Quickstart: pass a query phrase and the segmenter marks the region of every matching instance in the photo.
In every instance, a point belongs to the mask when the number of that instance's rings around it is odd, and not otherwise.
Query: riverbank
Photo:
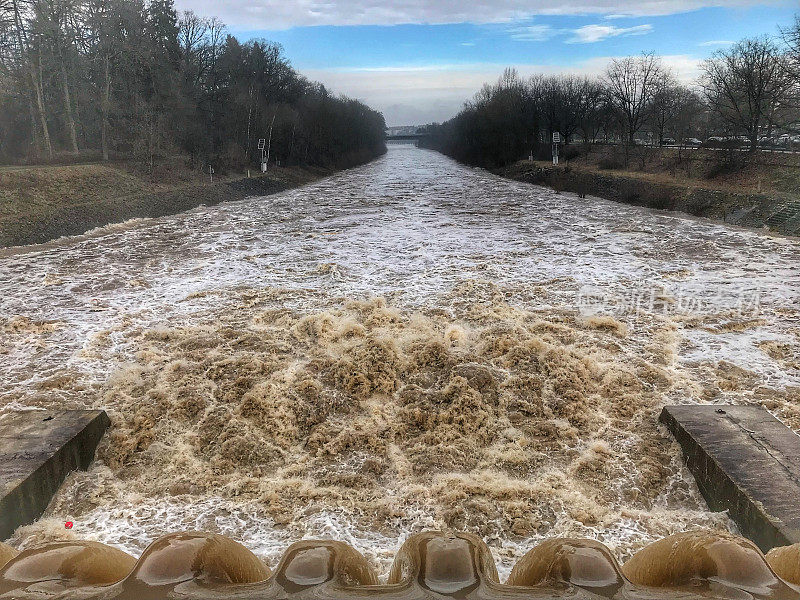
[[[0,169],[0,247],[42,243],[62,236],[77,235],[94,228],[135,218],[159,217],[184,211],[203,205],[211,205],[252,196],[268,195],[305,184],[331,174],[335,170],[315,167],[271,167],[268,175],[249,177],[239,174],[219,175],[212,184],[209,176],[177,166],[160,172],[155,176],[141,174],[125,163],[27,167],[7,167]]]
[[[521,161],[492,171],[496,174],[511,179],[550,187],[557,190],[591,195],[628,204],[658,209],[684,212],[696,216],[710,218],[745,227],[766,229],[787,235],[800,235],[800,194],[795,193],[791,183],[793,179],[774,175],[776,168],[762,168],[762,173],[748,178],[741,172],[721,176],[715,180],[696,177],[679,177],[655,170],[634,171],[602,168],[602,163],[579,160],[557,166],[544,162]],[[773,185],[777,179],[781,185]]]

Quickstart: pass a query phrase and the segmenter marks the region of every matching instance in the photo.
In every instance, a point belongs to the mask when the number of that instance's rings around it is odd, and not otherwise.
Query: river
[[[607,543],[621,559],[663,535],[691,527],[731,528],[726,518],[709,512],[681,464],[679,449],[656,420],[663,404],[694,402],[760,403],[800,431],[800,242],[703,220],[564,193],[503,179],[413,146],[393,146],[383,158],[301,188],[156,219],[135,220],[37,246],[0,250],[0,409],[104,407],[114,423],[90,472],[72,474],[42,520],[17,532],[11,542],[22,547],[65,536],[99,540],[137,554],[159,534],[182,529],[205,529],[232,536],[272,563],[292,540],[330,536],[353,544],[385,575],[395,551],[408,534],[430,528],[460,528],[483,536],[494,552],[502,576],[535,541],[558,535],[592,537]]]

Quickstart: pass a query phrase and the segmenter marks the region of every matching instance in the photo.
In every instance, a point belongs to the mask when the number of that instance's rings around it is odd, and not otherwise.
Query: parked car
[[[721,148],[736,148],[741,147],[745,143],[739,137],[733,136],[713,136],[708,138],[705,145],[710,147]]]
[[[684,140],[684,144],[688,146],[698,146],[702,145],[702,141],[697,138],[691,137],[692,138],[687,138]]]
[[[782,134],[774,139],[775,145],[781,147],[790,148],[799,144],[800,144],[800,135]]]
[[[665,146],[673,145],[677,142],[674,138],[668,137],[666,137],[661,140],[660,145]]]

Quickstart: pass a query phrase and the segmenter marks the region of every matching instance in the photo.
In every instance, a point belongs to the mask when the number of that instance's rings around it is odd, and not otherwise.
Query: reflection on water
[[[46,517],[11,540],[22,546],[72,535],[103,541],[135,554],[162,532],[198,529],[228,534],[271,560],[297,538],[330,536],[353,544],[384,577],[403,538],[426,527],[468,529],[488,542],[503,576],[533,542],[553,536],[597,537],[623,559],[646,543],[694,524],[725,529],[727,521],[708,512],[681,468],[677,449],[655,421],[662,404],[680,402],[759,402],[800,430],[796,390],[800,381],[799,242],[678,216],[562,193],[500,179],[428,151],[396,146],[381,160],[299,189],[153,220],[135,220],[48,244],[0,251],[0,398],[5,407],[88,406],[107,408],[115,425],[92,472],[71,476]],[[68,517],[77,524],[73,534],[62,529]]]

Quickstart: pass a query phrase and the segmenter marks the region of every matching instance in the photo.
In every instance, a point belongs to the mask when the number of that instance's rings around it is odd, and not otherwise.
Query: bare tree
[[[548,137],[557,131],[563,135],[566,143],[570,143],[573,136],[580,127],[587,108],[587,87],[589,83],[589,79],[568,75],[545,77],[540,81],[541,90],[539,95],[541,99],[541,110],[546,122]]]
[[[658,88],[658,82],[664,78],[664,70],[660,59],[651,53],[645,53],[641,55],[612,60],[606,71],[604,78],[611,105],[615,108],[618,113],[627,142],[633,144],[635,136],[642,128],[648,116],[648,112],[652,105],[652,100]]]
[[[87,28],[90,32],[84,53],[93,57],[93,61],[99,65],[99,82],[98,86],[100,118],[99,122],[101,154],[103,160],[108,162],[110,141],[109,137],[113,70],[112,61],[117,56],[119,42],[108,24],[114,21],[113,15],[114,11],[113,0],[92,0],[87,7]]]
[[[41,71],[34,59],[36,55],[30,47],[28,40],[27,18],[19,0],[11,0],[10,6],[15,40],[17,45],[17,53],[19,65],[26,73],[25,77],[29,82],[35,109],[31,109],[38,116],[39,124],[42,130],[42,137],[45,150],[49,157],[53,157],[53,152],[49,129],[43,89],[40,75]]]
[[[666,131],[673,123],[680,109],[680,103],[683,91],[671,73],[665,70],[657,79],[650,109],[650,115],[653,133],[655,134],[659,144],[663,144]]]
[[[750,142],[751,152],[757,148],[761,128],[771,122],[776,110],[784,99],[789,84],[779,51],[774,42],[767,37],[745,39],[728,49],[719,51],[703,64],[704,75],[701,81],[709,107],[734,130],[746,135]]]
[[[702,100],[697,92],[684,86],[679,86],[676,91],[675,112],[671,121],[668,126],[667,131],[682,145],[686,142],[687,138],[694,137],[698,137],[699,131],[700,123],[707,109]]]
[[[581,105],[579,118],[581,131],[585,142],[590,143],[596,142],[603,125],[607,103],[606,92],[604,87],[601,82],[587,78],[581,83]]]
[[[781,63],[785,71],[785,76],[788,83],[783,109],[779,113],[782,122],[779,124],[785,129],[789,129],[796,132],[800,130],[800,14],[795,16],[793,26],[780,30],[787,50]]]
[[[64,109],[65,124],[72,151],[78,153],[77,134],[68,69],[69,56],[72,44],[72,32],[70,27],[69,16],[77,10],[70,0],[37,0],[35,6],[41,35],[48,41],[55,53],[55,58],[59,68]]]
[[[800,81],[800,13],[795,18],[793,25],[787,28],[781,30],[784,42],[788,48],[788,60],[786,65],[789,70],[790,74],[794,77],[796,81]]]

